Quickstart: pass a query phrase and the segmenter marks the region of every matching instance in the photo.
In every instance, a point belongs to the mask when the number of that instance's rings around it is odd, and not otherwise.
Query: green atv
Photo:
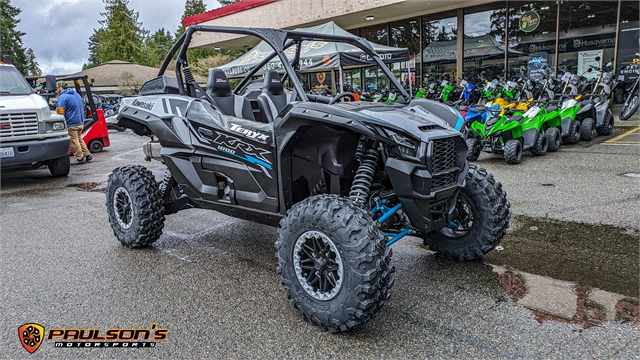
[[[564,95],[564,99],[558,100],[553,100],[548,103],[553,104],[557,104],[561,106],[557,109],[561,119],[561,126],[560,126],[562,142],[565,144],[577,144],[581,139],[581,131],[582,121],[593,122],[593,119],[589,118],[590,111],[588,111],[587,107],[583,107],[582,100],[581,102],[582,96]]]
[[[510,164],[516,164],[521,161],[522,151],[529,150],[533,156],[541,156],[546,154],[546,152],[555,152],[559,149],[561,141],[561,135],[560,131],[561,123],[561,118],[556,106],[543,107],[544,101],[536,101],[524,114],[511,117],[508,122],[517,122],[521,124],[521,136],[518,138],[518,131],[512,131],[511,135],[511,139],[507,139],[503,130],[502,140],[506,140],[503,145],[505,160]]]

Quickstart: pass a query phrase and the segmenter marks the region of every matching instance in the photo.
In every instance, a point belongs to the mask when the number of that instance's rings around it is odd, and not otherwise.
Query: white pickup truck
[[[5,61],[0,63],[0,165],[2,172],[15,169],[31,168],[35,169],[45,165],[49,168],[51,175],[57,177],[68,175],[70,168],[69,152],[70,142],[64,117],[51,110],[46,100],[35,92],[20,72],[5,57]],[[48,85],[50,91],[56,85],[54,76]]]

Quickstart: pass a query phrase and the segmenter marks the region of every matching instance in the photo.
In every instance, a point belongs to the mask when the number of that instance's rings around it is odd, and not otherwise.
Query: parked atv
[[[529,104],[533,99],[529,100],[531,101],[516,104],[512,103],[499,111],[495,110],[492,111],[494,115],[484,122],[474,122],[471,126],[472,132],[479,144],[473,142],[473,149],[472,156],[475,157],[476,145],[480,145],[481,150],[490,153],[499,153],[504,154],[505,161],[510,164],[516,164],[520,162],[523,149],[523,143],[522,139],[524,131],[522,122],[523,118],[522,116],[523,112],[527,111]],[[468,146],[471,145],[471,141],[467,141]]]
[[[124,99],[118,117],[119,125],[152,139],[142,147],[146,158],[163,162],[169,169],[160,185],[149,169],[133,164],[115,169],[109,177],[106,196],[107,213],[115,235],[127,247],[146,247],[161,237],[165,216],[187,208],[211,209],[243,219],[278,227],[277,252],[278,272],[288,298],[305,319],[331,332],[347,331],[369,321],[386,305],[394,279],[389,246],[406,235],[421,237],[430,248],[446,256],[462,260],[477,259],[496,247],[504,236],[511,215],[504,190],[491,174],[465,162],[467,151],[464,137],[449,125],[458,121],[458,115],[444,104],[423,99],[412,99],[364,39],[355,37],[280,30],[198,26],[190,26],[173,47],[159,70],[159,76],[142,85],[140,96]],[[344,42],[356,47],[375,62],[403,98],[393,103],[340,102],[345,93],[330,97],[306,94],[297,76],[302,41]],[[211,69],[205,91],[195,82],[185,56],[194,32],[215,32],[257,37],[274,49],[232,92],[223,70]],[[255,99],[237,95],[265,64],[277,57],[294,89],[290,93],[283,89],[283,79],[273,70],[265,72],[262,92]],[[162,75],[175,55],[176,78]],[[256,101],[263,122],[255,121],[251,103]],[[291,63],[284,51],[293,46],[297,49]]]

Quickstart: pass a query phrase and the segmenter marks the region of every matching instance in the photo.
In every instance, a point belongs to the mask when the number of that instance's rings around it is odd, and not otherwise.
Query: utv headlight
[[[64,122],[54,122],[52,125],[52,129],[55,131],[57,131],[64,130],[65,126]]]
[[[417,148],[419,143],[415,140],[404,135],[387,130],[390,136],[395,142],[397,146],[400,153],[404,156],[412,157],[416,157],[417,153]]]

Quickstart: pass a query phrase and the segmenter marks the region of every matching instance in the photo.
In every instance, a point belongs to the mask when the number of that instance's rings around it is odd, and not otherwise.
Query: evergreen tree
[[[128,4],[129,0],[103,0],[105,7],[105,12],[100,14],[105,18],[99,21],[101,28],[95,29],[88,43],[90,52],[89,62],[86,67],[92,67],[113,60],[132,61],[130,62],[140,63],[144,62],[144,57],[142,51],[144,39],[149,32],[142,27],[142,23],[138,22],[139,14],[128,8]]]
[[[10,0],[0,0],[0,55],[7,55],[11,56],[12,62],[20,72],[26,76],[42,75],[35,58],[35,54],[31,48],[25,49],[23,45],[22,37],[26,33],[16,30],[16,27],[21,21],[16,17],[23,11],[10,4]]]
[[[185,5],[185,9],[181,19],[180,25],[176,33],[175,38],[177,39],[185,32],[186,28],[183,26],[185,18],[191,16],[199,14],[207,11],[206,4],[204,4],[203,0],[186,0]],[[219,52],[212,49],[189,49],[187,52],[187,58],[189,62],[195,65],[199,60],[210,57],[215,56],[219,54]]]
[[[161,28],[153,34],[145,39],[144,49],[143,51],[145,58],[144,64],[148,66],[157,67],[167,55],[174,43],[174,38],[168,30]]]
[[[101,39],[104,35],[105,29],[102,28],[98,29],[94,29],[94,33],[90,37],[88,42],[89,56],[88,63],[83,64],[83,70],[100,65],[101,62],[99,53],[100,47]]]
[[[178,38],[183,34],[185,30],[184,23],[184,18],[203,13],[207,11],[206,6],[202,0],[186,0],[185,9],[180,21],[180,24],[176,33],[175,37]]]
[[[240,1],[241,0],[218,0],[221,6],[226,6]]]
[[[32,49],[28,48],[25,53],[26,57],[26,73],[30,76],[41,76],[42,72],[40,68],[39,69],[39,65],[35,60],[35,55]]]

